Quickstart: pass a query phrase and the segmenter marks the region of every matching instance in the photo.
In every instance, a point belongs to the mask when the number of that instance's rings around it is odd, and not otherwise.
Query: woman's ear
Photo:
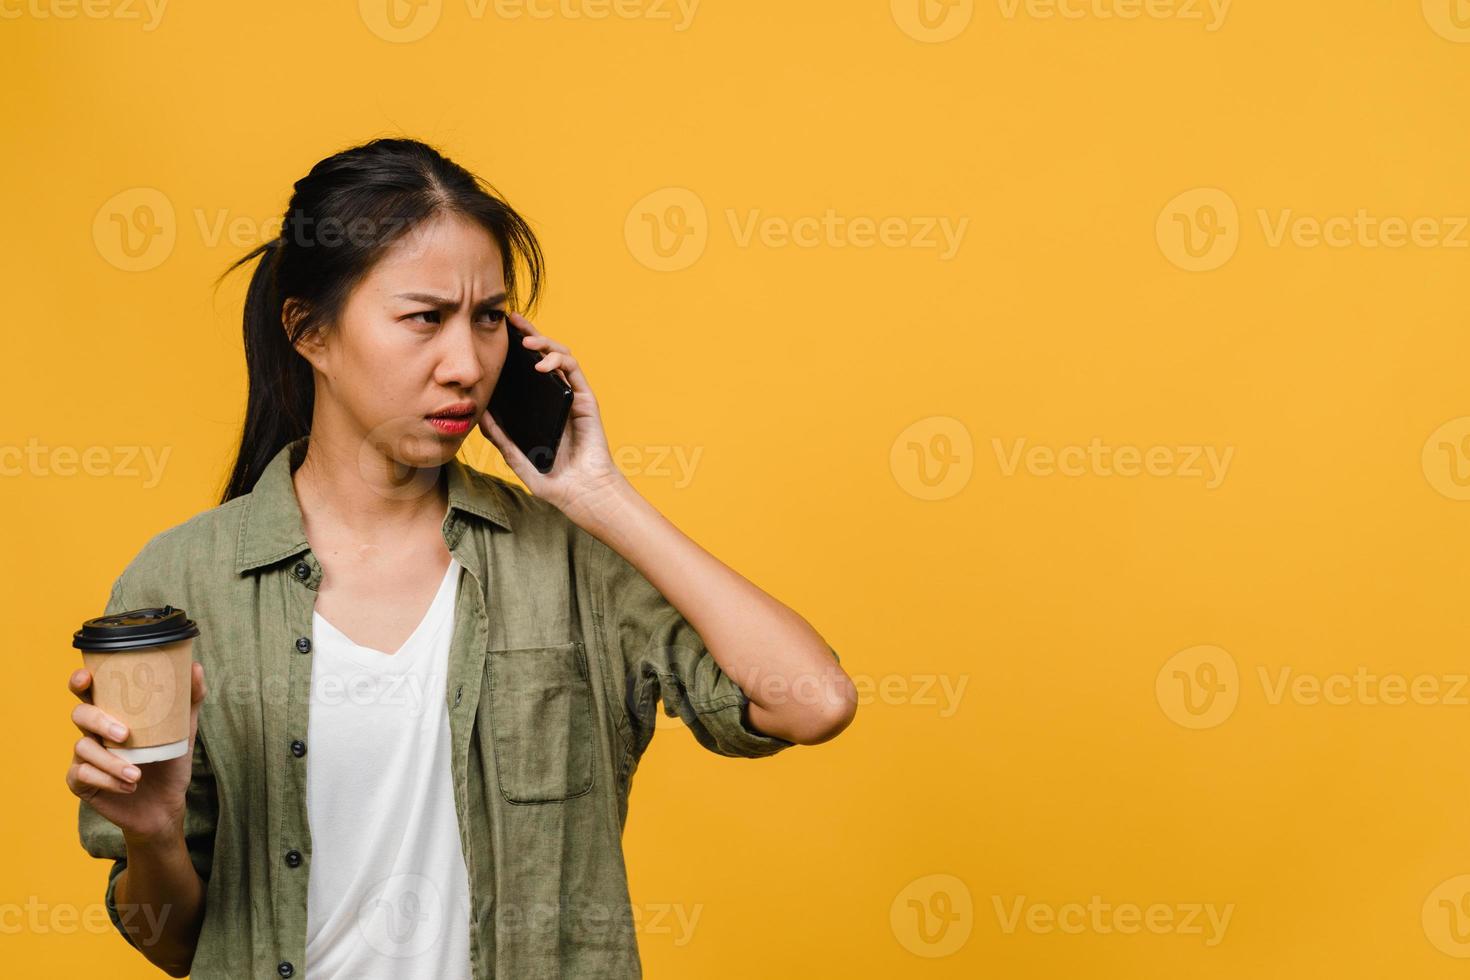
[[[282,312],[282,327],[293,347],[314,366],[320,368],[325,349],[323,333],[320,329],[310,330],[294,341],[290,341],[307,315],[307,306],[296,298],[292,297],[285,300]]]

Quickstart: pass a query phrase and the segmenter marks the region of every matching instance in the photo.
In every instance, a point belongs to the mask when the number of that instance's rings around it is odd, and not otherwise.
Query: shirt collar
[[[248,495],[237,550],[236,572],[240,573],[293,556],[309,548],[298,500],[291,475],[304,458],[309,436],[302,436],[282,447],[268,464]],[[447,541],[451,518],[458,512],[475,515],[510,532],[503,496],[504,491],[495,479],[469,467],[456,456],[446,463],[448,478],[448,512],[444,525]]]

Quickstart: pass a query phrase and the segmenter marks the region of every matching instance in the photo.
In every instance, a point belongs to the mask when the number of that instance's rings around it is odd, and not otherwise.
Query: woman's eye
[[[506,320],[506,310],[484,310],[480,315],[492,323],[498,324]],[[439,310],[426,310],[410,314],[408,318],[432,317],[433,319],[420,321],[428,323],[439,323],[441,315]]]

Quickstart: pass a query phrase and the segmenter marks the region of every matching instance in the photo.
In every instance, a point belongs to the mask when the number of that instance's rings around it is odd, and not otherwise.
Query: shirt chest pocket
[[[585,794],[593,787],[594,707],[584,645],[580,640],[558,645],[488,651],[485,669],[489,702],[489,724],[500,793],[508,802],[517,804],[559,802]]]

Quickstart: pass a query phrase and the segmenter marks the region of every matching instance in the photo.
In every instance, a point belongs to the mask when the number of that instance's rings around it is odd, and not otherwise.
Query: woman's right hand
[[[69,677],[68,689],[82,701],[72,711],[72,720],[81,733],[65,778],[68,789],[124,832],[125,837],[148,840],[168,835],[181,835],[187,790],[191,780],[193,748],[197,731],[198,711],[205,695],[203,664],[191,664],[191,697],[188,751],[173,759],[135,765],[110,752],[103,744],[103,735],[118,743],[128,736],[125,727],[92,703],[92,673],[82,666]]]

